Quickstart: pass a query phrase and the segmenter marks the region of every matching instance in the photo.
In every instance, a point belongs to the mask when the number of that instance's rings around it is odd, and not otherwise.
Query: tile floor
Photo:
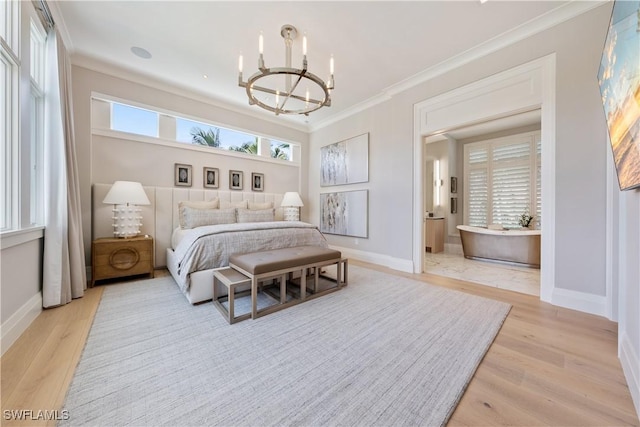
[[[473,260],[466,259],[456,250],[448,249],[444,252],[434,254],[426,252],[424,272],[454,278],[531,295],[540,296],[540,270],[536,269],[505,264]]]

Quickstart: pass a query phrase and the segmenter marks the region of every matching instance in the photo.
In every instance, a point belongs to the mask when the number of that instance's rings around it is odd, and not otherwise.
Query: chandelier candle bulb
[[[243,70],[243,58],[242,53],[239,57],[238,66],[240,74]]]
[[[334,60],[333,55],[331,55],[330,62],[330,73],[332,77],[334,73]]]
[[[303,55],[306,56],[307,54],[307,39],[306,34],[303,38]]]
[[[264,46],[264,41],[262,31],[259,36],[259,54],[261,55],[263,54]]]

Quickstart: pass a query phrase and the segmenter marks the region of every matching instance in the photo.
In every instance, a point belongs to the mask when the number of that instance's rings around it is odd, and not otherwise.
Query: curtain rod
[[[49,28],[53,28],[55,25],[52,15],[46,0],[32,0],[32,4],[33,3],[36,10],[38,11],[43,24]]]

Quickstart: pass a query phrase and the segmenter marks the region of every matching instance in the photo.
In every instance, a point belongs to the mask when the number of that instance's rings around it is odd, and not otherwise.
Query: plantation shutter
[[[486,226],[488,222],[487,214],[488,212],[488,174],[486,169],[478,169],[470,171],[469,180],[467,187],[469,192],[468,203],[468,224],[474,226]]]
[[[534,216],[534,223],[538,229],[541,225],[541,142],[539,132],[515,135],[508,137],[467,144],[464,145],[464,167],[465,187],[463,204],[465,225],[484,226],[495,223],[507,228],[518,228],[521,215],[526,212]]]
[[[465,188],[465,193],[467,196],[467,224],[475,226],[486,226],[488,222],[489,190],[488,179],[488,150],[486,146],[472,144],[465,147],[465,156],[467,164],[465,170],[469,171]]]
[[[531,178],[530,157],[531,145],[529,141],[512,143],[494,147],[492,151],[492,178],[491,182],[492,188],[492,222],[501,224],[505,227],[512,228],[518,227],[518,221],[521,214],[529,208],[531,200]]]

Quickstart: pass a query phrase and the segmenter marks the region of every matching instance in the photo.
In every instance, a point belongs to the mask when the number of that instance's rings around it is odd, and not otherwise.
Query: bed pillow
[[[239,202],[233,202],[221,201],[220,204],[220,208],[224,209],[233,208],[242,208],[247,209],[248,207],[248,203],[247,199]]]
[[[201,209],[219,209],[219,198],[215,198],[209,201],[182,201],[178,203],[179,224],[181,228],[188,228],[185,226],[184,213],[184,208]]]
[[[269,202],[259,203],[249,202],[248,205],[248,209],[251,210],[256,210],[269,209],[274,207],[273,202]]]
[[[269,222],[275,220],[275,211],[273,208],[269,209],[252,210],[239,208],[237,210],[237,223],[260,222]]]
[[[223,209],[198,209],[187,207],[183,207],[184,226],[180,225],[183,229],[199,227],[200,226],[234,223],[236,222],[235,208]]]

